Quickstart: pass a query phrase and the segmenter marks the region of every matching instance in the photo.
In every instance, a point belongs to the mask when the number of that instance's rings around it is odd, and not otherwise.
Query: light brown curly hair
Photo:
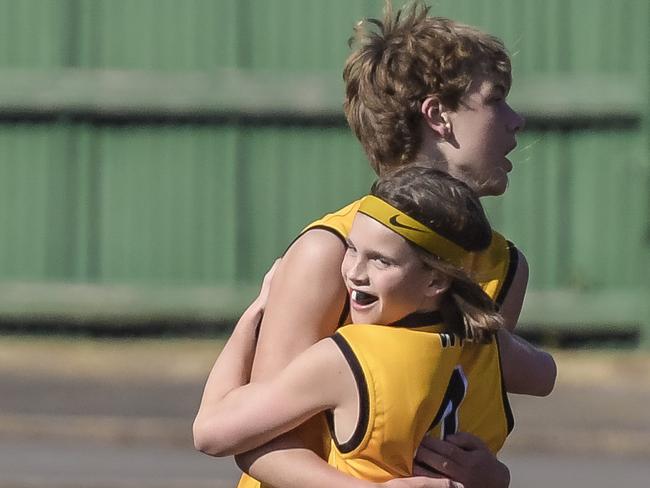
[[[436,97],[441,104],[452,111],[457,109],[473,78],[478,73],[490,73],[509,90],[511,83],[511,62],[502,41],[473,27],[440,17],[429,17],[430,8],[417,0],[393,14],[391,0],[386,0],[383,20],[369,18],[359,22],[349,43],[353,51],[346,61],[343,74],[346,87],[344,109],[348,123],[363,146],[373,168],[378,173],[412,162],[422,143],[420,106],[428,96]]]

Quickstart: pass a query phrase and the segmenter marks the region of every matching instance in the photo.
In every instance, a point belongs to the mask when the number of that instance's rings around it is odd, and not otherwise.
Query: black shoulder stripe
[[[367,430],[369,421],[369,396],[367,384],[362,368],[357,358],[352,349],[343,336],[339,334],[334,334],[332,338],[342,352],[352,371],[356,382],[359,395],[359,415],[355,429],[350,439],[343,443],[339,443],[334,431],[333,417],[330,412],[327,416],[328,421],[330,425],[331,434],[336,446],[341,453],[351,452],[359,446],[363,439]]]
[[[505,381],[504,381],[500,347],[498,338],[498,334],[494,334],[494,339],[496,343],[497,348],[497,352],[499,360],[499,366],[501,382],[502,398],[503,406],[507,424],[507,433],[510,434],[514,427],[514,417],[509,401],[506,389]]]
[[[519,255],[516,246],[511,242],[507,240],[509,255],[509,264],[507,272],[499,292],[495,301],[497,305],[501,306],[512,284],[519,262]]]

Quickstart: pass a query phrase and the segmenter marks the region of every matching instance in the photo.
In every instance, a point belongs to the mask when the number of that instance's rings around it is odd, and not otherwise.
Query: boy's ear
[[[447,291],[451,287],[452,278],[436,271],[432,270],[431,280],[430,281],[425,294],[429,297],[435,297],[441,295]]]
[[[432,96],[428,96],[421,104],[421,112],[424,121],[427,126],[442,138],[445,139],[451,134],[451,124],[447,112],[438,99]]]

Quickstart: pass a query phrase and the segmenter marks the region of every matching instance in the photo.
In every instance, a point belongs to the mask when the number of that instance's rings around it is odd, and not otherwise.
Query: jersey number
[[[440,435],[442,440],[458,431],[458,409],[466,395],[468,382],[461,366],[457,366],[452,373],[448,386],[438,411],[430,427],[429,431],[440,424]]]

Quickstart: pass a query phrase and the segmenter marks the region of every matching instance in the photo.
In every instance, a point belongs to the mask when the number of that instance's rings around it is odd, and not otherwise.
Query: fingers
[[[421,443],[418,452],[437,454],[440,457],[459,463],[463,460],[466,453],[464,449],[456,445],[456,444],[441,440],[432,436],[426,436]],[[416,455],[416,459],[419,459],[419,455]]]
[[[402,480],[407,482],[409,488],[464,488],[464,484],[448,479],[435,479],[427,477],[421,476],[414,477]]]
[[[479,438],[471,434],[463,432],[458,433],[454,434],[447,437],[446,441],[467,451],[482,450],[488,451],[489,450],[486,444]]]
[[[429,473],[436,473],[441,474],[447,477],[458,479],[461,468],[459,464],[450,454],[444,455],[425,447],[421,445],[416,453],[416,457],[414,463],[414,469],[425,470],[420,474],[429,476]],[[444,451],[448,453],[452,453],[461,449],[453,445],[447,446],[442,446]]]
[[[422,464],[418,463],[414,463],[413,468],[413,474],[417,476],[430,478],[435,479],[441,479],[445,477],[438,472],[436,472],[430,469],[423,463]]]

